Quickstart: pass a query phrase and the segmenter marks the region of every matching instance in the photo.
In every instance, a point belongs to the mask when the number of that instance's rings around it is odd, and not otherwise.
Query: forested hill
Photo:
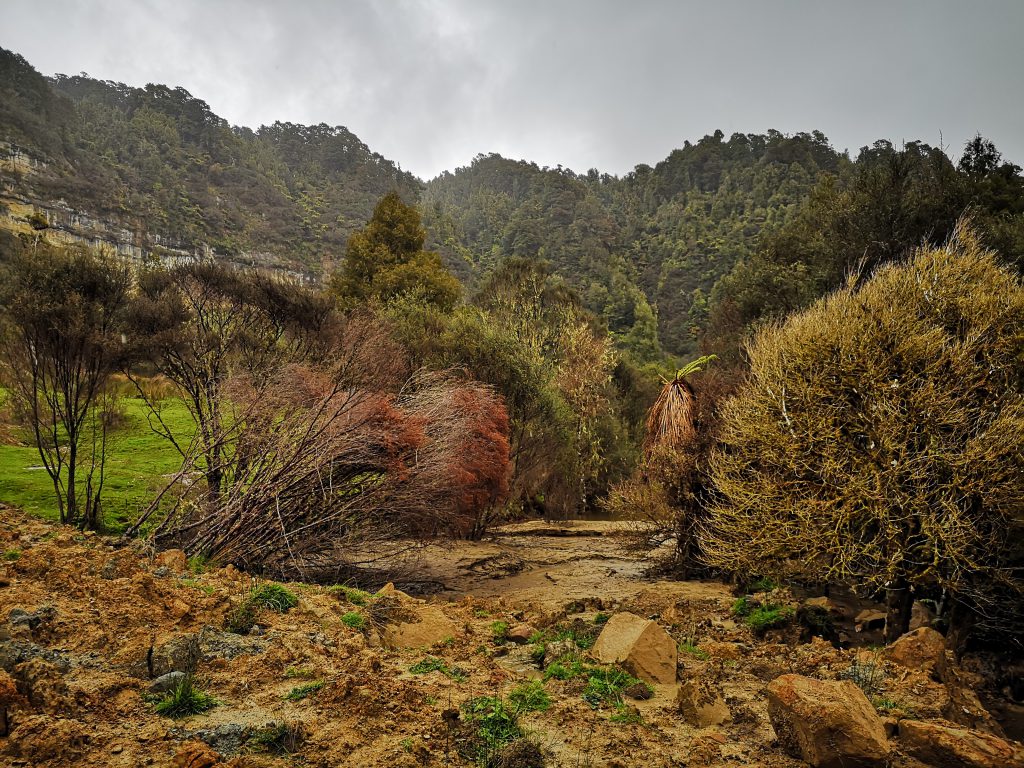
[[[5,191],[42,204],[62,203],[75,212],[71,225],[85,218],[99,219],[98,225],[128,230],[141,249],[159,254],[161,248],[186,251],[212,250],[225,258],[268,263],[314,273],[342,254],[349,235],[366,224],[378,200],[394,188],[410,200],[419,197],[421,181],[373,151],[345,128],[277,123],[254,130],[232,127],[184,89],[151,84],[142,89],[80,76],[43,77],[18,55],[0,48],[0,140],[9,145],[0,156]]]
[[[653,167],[641,165],[621,179],[593,170],[584,175],[487,154],[426,184],[375,152],[345,128],[277,123],[254,130],[230,126],[187,91],[154,84],[141,89],[81,76],[43,77],[18,55],[0,48],[0,226],[51,226],[72,240],[105,241],[136,257],[205,254],[244,263],[268,264],[322,277],[341,261],[349,236],[367,222],[378,199],[393,190],[421,206],[430,241],[465,285],[472,287],[506,256],[545,259],[638,362],[660,360],[664,354],[691,355],[700,347],[736,356],[739,340],[754,322],[797,309],[843,281],[851,270],[897,257],[926,240],[943,240],[964,211],[971,211],[980,232],[1009,261],[1024,265],[1024,181],[1017,166],[1004,162],[992,144],[977,136],[957,164],[942,150],[917,141],[898,147],[884,140],[862,149],[854,159],[835,151],[822,133],[714,134],[684,145]]]
[[[735,134],[727,141],[720,130],[693,145],[688,142],[654,167],[640,166],[622,179],[591,171],[585,175],[508,160],[496,155],[480,156],[469,166],[429,181],[422,202],[426,222],[440,249],[455,263],[462,277],[479,274],[508,255],[545,258],[579,291],[589,309],[603,317],[622,343],[643,358],[655,357],[658,339],[667,352],[684,353],[694,349],[697,331],[706,320],[708,296],[716,282],[738,262],[752,253],[763,228],[777,226],[790,217],[824,173],[836,173],[850,161],[833,150],[820,132],[787,136],[772,130],[766,135]]]

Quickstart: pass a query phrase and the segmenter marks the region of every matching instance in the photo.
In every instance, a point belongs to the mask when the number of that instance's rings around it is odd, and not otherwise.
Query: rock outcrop
[[[885,764],[890,752],[884,725],[861,689],[851,681],[824,681],[788,673],[776,679],[767,687],[769,716],[781,746],[788,752],[817,768],[874,768]]]

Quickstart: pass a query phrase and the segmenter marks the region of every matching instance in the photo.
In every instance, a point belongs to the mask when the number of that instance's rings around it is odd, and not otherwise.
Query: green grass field
[[[114,533],[121,531],[148,505],[166,481],[181,467],[181,457],[170,443],[150,429],[147,419],[148,410],[140,398],[126,398],[123,402],[125,422],[112,433],[108,450],[103,498],[103,526],[106,531]],[[0,502],[20,507],[31,513],[56,521],[58,515],[52,483],[42,464],[37,450],[28,440],[25,445],[0,444]],[[163,418],[177,436],[188,436],[195,426],[185,406],[179,399],[164,400]]]

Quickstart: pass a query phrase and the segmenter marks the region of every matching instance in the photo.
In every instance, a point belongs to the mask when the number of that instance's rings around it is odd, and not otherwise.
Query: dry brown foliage
[[[750,345],[751,372],[747,385],[725,406],[720,446],[713,457],[713,477],[721,498],[701,538],[708,563],[732,571],[852,582],[867,587],[939,587],[971,600],[979,611],[987,613],[998,590],[1019,591],[1020,579],[1008,568],[1014,525],[1021,524],[1024,493],[1022,354],[1024,347],[1024,287],[962,223],[945,247],[923,248],[904,264],[884,267],[860,287],[848,286],[779,325],[763,329]]]

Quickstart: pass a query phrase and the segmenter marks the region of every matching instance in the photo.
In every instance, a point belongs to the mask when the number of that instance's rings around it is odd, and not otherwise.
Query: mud
[[[231,568],[175,575],[140,544],[129,545],[49,525],[14,510],[0,510],[0,550],[10,555],[0,566],[0,722],[0,765],[24,768],[174,766],[307,766],[311,768],[379,766],[470,766],[459,745],[468,727],[458,710],[469,698],[507,695],[515,685],[543,678],[532,647],[503,642],[495,634],[495,622],[546,629],[558,622],[589,626],[620,609],[653,618],[680,644],[698,645],[699,653],[681,653],[677,684],[656,686],[652,696],[617,709],[585,701],[580,679],[544,682],[551,708],[521,716],[521,725],[550,768],[709,766],[796,768],[803,764],[779,750],[767,713],[764,687],[779,674],[793,672],[831,680],[849,674],[856,650],[840,650],[819,639],[801,644],[793,627],[758,637],[729,614],[734,597],[726,585],[707,582],[675,582],[647,578],[645,554],[628,550],[622,523],[528,524],[501,529],[487,541],[421,548],[415,555],[421,583],[437,585],[438,591],[422,602],[391,593],[405,607],[380,621],[407,621],[409,615],[442,617],[453,632],[431,648],[385,648],[380,640],[389,624],[352,628],[343,618],[363,609],[322,585],[290,584],[300,603],[286,614],[260,610],[252,633],[240,636],[223,630],[231,607],[252,589],[254,579]],[[948,702],[969,701],[928,676],[882,664],[880,698],[908,709],[891,717],[949,717]],[[175,720],[157,714],[148,692],[155,673],[183,667],[194,669],[196,683],[218,701],[210,711]],[[697,681],[725,701],[730,721],[700,729],[687,722],[677,703],[679,684]],[[457,676],[438,670],[416,675],[410,669],[429,656],[439,659]],[[892,765],[921,768],[896,750]]]

